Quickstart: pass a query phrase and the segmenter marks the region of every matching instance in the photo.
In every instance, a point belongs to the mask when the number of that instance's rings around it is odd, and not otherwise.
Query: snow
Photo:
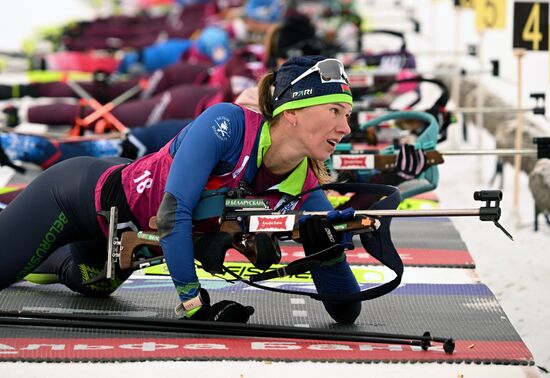
[[[513,235],[514,241],[509,240],[503,233],[490,223],[482,223],[466,218],[454,218],[453,222],[460,233],[476,263],[476,269],[481,281],[492,290],[512,323],[533,354],[537,365],[550,367],[550,328],[545,325],[550,317],[550,297],[546,294],[550,280],[550,264],[547,264],[548,259],[550,235],[550,226],[539,216],[539,232],[534,232],[534,203],[528,187],[528,177],[524,172],[520,176],[520,210],[516,211],[513,204],[514,182],[514,171],[512,166],[508,164],[504,166],[504,177],[501,224]],[[490,156],[454,156],[447,158],[440,170],[440,182],[436,191],[440,199],[440,207],[447,208],[477,207],[473,200],[473,190],[498,189],[489,185],[495,166],[495,158]],[[470,126],[470,142],[462,148],[477,148],[478,129]],[[494,139],[485,133],[482,138],[484,148],[494,148]],[[444,151],[450,141],[438,146],[438,150]]]
[[[5,52],[20,52],[21,50],[23,41],[34,36],[36,31],[40,28],[62,25],[69,21],[90,19],[92,15],[90,8],[86,5],[84,1],[66,0],[51,2],[36,0],[23,0],[21,1],[4,1],[0,2],[0,24],[2,28],[3,34],[0,40],[0,51]]]
[[[534,232],[534,202],[528,186],[528,176],[524,173],[520,174],[519,186],[516,190],[513,165],[506,164],[504,168],[504,179],[501,223],[515,238],[511,242],[500,230],[488,223],[481,223],[465,218],[454,218],[454,222],[476,263],[476,269],[481,281],[491,288],[512,323],[533,354],[537,365],[550,368],[550,329],[546,324],[550,317],[550,297],[547,293],[550,280],[550,266],[547,255],[550,251],[550,227],[539,215],[539,232]],[[499,59],[501,67],[501,77],[480,76],[478,80],[492,93],[497,94],[512,107],[516,106],[518,99],[518,61],[512,48],[512,15],[513,2],[506,2],[507,30],[489,30],[481,33],[474,29],[474,11],[463,9],[455,13],[451,2],[424,1],[415,2],[416,15],[425,27],[423,36],[410,35],[412,51],[434,50],[438,51],[464,50],[467,44],[478,44],[480,58],[449,56],[446,61],[457,61],[461,66],[472,69],[487,66],[488,59]],[[494,156],[448,156],[440,171],[440,182],[436,191],[442,208],[458,208],[475,206],[472,195],[475,190],[499,188],[489,186],[496,164]],[[528,52],[522,59],[521,101],[524,107],[533,105],[529,99],[529,94],[535,92],[546,93],[546,107],[549,103],[550,61],[548,52]],[[469,141],[465,144],[460,137],[461,131],[459,125],[453,125],[450,140],[438,146],[438,150],[457,149],[495,148],[494,138],[486,132],[470,125],[468,129]],[[525,114],[526,118],[532,120],[550,135],[550,123],[544,117]],[[419,56],[418,65],[424,69],[432,69],[436,62],[431,58]],[[514,204],[515,190],[519,191],[519,207]]]

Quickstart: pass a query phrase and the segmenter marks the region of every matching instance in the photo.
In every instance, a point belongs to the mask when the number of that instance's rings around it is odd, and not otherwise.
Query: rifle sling
[[[226,272],[246,284],[263,290],[296,295],[305,295],[317,300],[330,302],[341,303],[364,301],[380,297],[392,291],[400,284],[404,268],[402,261],[393,244],[390,231],[391,218],[387,217],[381,219],[381,225],[376,233],[365,233],[360,235],[362,244],[371,255],[395,273],[396,277],[390,281],[374,287],[365,289],[354,293],[316,293],[276,288],[257,284],[256,281],[280,277],[284,275],[297,274],[319,265],[321,261],[317,259],[319,253],[324,253],[329,250],[321,251],[304,259],[296,260],[285,267],[257,275],[252,279],[246,280],[229,270],[224,268]],[[381,199],[371,206],[370,210],[385,209],[396,209],[401,201],[401,196],[397,187],[377,184],[342,183],[333,183],[320,186],[308,191],[321,190],[334,190],[342,192],[353,192],[358,193],[365,192],[380,195]],[[301,197],[305,192],[295,197]],[[296,265],[289,269],[294,262]]]
[[[304,273],[314,268],[319,266],[324,262],[339,257],[342,252],[338,245],[333,246],[306,257],[293,261],[287,265],[276,269],[256,274],[250,277],[249,281],[252,282],[262,281],[280,277],[295,275]]]

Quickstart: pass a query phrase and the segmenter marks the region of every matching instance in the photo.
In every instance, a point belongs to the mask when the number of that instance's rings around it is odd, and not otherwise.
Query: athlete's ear
[[[283,116],[286,121],[290,124],[294,126],[296,126],[297,122],[297,110],[295,109],[289,109],[291,110],[287,110],[283,111]]]

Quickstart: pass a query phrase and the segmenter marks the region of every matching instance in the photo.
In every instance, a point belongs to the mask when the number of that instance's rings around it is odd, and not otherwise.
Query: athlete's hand
[[[240,323],[246,323],[255,310],[252,306],[244,306],[237,302],[228,300],[223,300],[212,305],[204,305],[189,319],[194,320],[203,320]]]
[[[183,318],[192,320],[229,322],[240,323],[246,323],[251,315],[254,313],[254,308],[250,306],[244,306],[235,301],[223,300],[212,305],[210,303],[210,297],[208,293],[205,289],[201,288],[197,297],[202,304],[198,310],[194,310],[190,316]]]
[[[303,246],[304,250],[306,256],[322,251],[331,247],[336,246],[343,252],[343,246],[340,245],[341,238],[336,232],[334,228],[327,219],[317,215],[313,215],[311,216],[305,216],[299,219],[299,228],[300,240]]]
[[[401,147],[397,156],[396,165],[394,169],[396,174],[404,179],[409,180],[415,178],[427,168],[426,161],[426,157],[424,151],[420,149],[416,149],[412,144],[403,144]]]

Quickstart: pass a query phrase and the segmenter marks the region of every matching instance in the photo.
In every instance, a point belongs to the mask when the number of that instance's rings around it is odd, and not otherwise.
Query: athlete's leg
[[[72,242],[83,240],[104,240],[105,238],[98,225],[94,204],[95,184],[101,173],[114,163],[99,159],[82,157],[64,161],[46,170],[40,175],[0,213],[0,239],[2,243],[0,250],[0,289],[4,288],[29,274],[46,259],[49,255],[62,246]]]
[[[102,272],[105,266],[107,254],[107,246],[106,240],[93,240],[72,243],[60,248],[53,253],[39,266],[30,274],[25,277],[25,280],[39,284],[58,283],[62,283],[73,291],[89,296],[98,297],[104,297],[109,295],[114,291],[130,276],[131,272],[121,273],[118,269],[115,273],[115,277],[108,281],[103,281],[88,285],[83,284],[88,280],[95,277]]]

